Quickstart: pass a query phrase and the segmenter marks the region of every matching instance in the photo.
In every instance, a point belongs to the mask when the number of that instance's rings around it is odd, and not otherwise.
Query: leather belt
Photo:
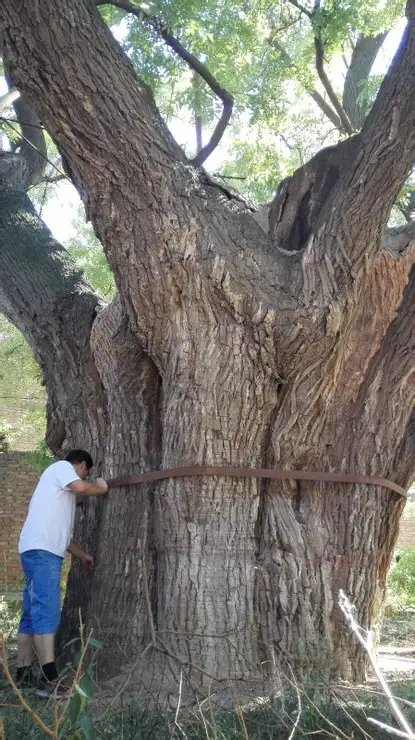
[[[341,473],[327,473],[316,471],[306,471],[225,466],[186,466],[142,473],[134,476],[111,479],[107,481],[109,489],[172,478],[200,476],[211,476],[245,478],[284,479],[332,482],[341,483],[362,484],[385,487],[408,499],[406,490],[394,482],[382,477],[378,477]]]

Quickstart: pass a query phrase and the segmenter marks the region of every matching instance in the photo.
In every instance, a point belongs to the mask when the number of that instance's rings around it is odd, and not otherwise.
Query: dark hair
[[[80,463],[85,462],[89,470],[93,467],[93,461],[91,455],[87,452],[83,450],[77,449],[76,450],[72,450],[66,455],[65,460],[71,463]]]

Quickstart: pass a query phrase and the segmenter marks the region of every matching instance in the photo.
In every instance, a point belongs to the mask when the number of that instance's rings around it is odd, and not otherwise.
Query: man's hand
[[[67,550],[71,555],[79,559],[83,564],[83,565],[89,569],[93,569],[93,557],[85,552],[72,540],[71,540],[70,544]]]
[[[89,483],[83,480],[76,480],[69,484],[68,487],[70,489],[79,496],[84,497],[103,495],[107,493],[108,487],[106,482],[103,478],[98,478],[96,483]]]
[[[90,570],[93,568],[94,564],[93,557],[85,553],[84,553],[82,558],[81,556],[81,561],[86,568]]]

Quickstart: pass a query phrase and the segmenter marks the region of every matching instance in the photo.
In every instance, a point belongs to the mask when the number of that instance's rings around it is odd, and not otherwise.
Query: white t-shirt
[[[39,549],[51,552],[59,556],[64,557],[71,538],[76,506],[76,494],[66,487],[72,482],[80,479],[71,463],[66,461],[59,461],[49,466],[42,474],[30,501],[28,515],[20,535],[18,551],[20,555],[28,550]]]

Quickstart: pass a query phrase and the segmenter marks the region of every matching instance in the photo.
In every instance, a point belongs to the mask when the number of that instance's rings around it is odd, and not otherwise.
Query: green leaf
[[[89,645],[98,649],[102,649],[103,647],[103,643],[98,640],[94,639],[96,638],[93,638],[89,639]]]
[[[81,717],[80,721],[80,725],[83,732],[86,740],[95,740],[96,736],[95,730],[93,726],[93,723],[91,718],[88,714],[84,713]]]
[[[80,641],[80,639],[81,638],[77,637],[70,640],[70,641],[65,644],[63,649],[65,649],[72,645],[73,644]]]
[[[88,696],[84,689],[82,688],[80,684],[76,683],[75,685],[75,689],[81,697],[85,698],[86,700],[88,697]]]
[[[80,683],[80,687],[85,694],[88,698],[88,699],[92,699],[94,694],[94,687],[91,678],[86,675],[81,679]]]
[[[82,696],[78,693],[74,693],[71,698],[67,710],[67,715],[72,724],[75,725],[78,718],[81,712],[82,706]]]

